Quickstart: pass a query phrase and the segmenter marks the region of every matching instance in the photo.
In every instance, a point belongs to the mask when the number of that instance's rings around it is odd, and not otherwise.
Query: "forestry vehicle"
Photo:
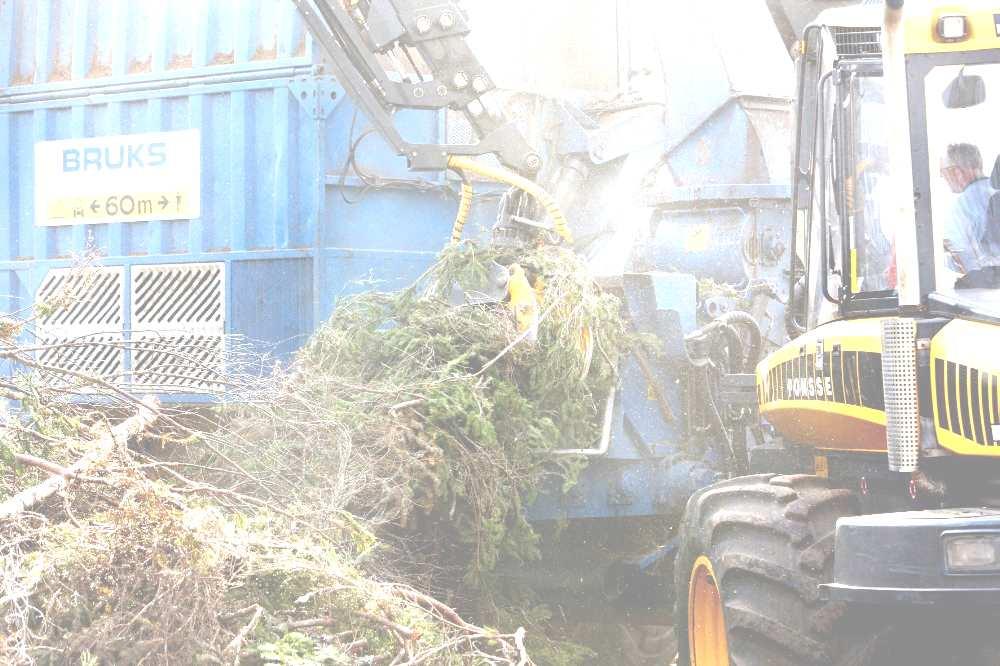
[[[676,570],[676,626],[682,662],[693,666],[861,663],[997,663],[990,612],[1000,603],[1000,261],[992,247],[1000,225],[1000,136],[994,128],[1000,96],[1000,4],[889,1],[885,7],[873,4],[825,12],[805,30],[797,47],[798,72],[788,322],[791,340],[758,363],[755,382],[760,415],[773,429],[773,440],[748,452],[751,475],[723,480],[695,493],[686,506]],[[891,635],[908,637],[886,652],[876,644]],[[957,657],[952,647],[962,643],[976,654]],[[953,631],[965,637],[948,645]]]

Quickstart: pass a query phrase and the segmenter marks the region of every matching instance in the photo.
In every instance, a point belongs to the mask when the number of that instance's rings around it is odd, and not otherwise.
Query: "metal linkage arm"
[[[475,156],[492,153],[507,167],[526,174],[535,174],[541,168],[541,159],[513,124],[491,114],[479,98],[495,86],[465,42],[469,30],[464,15],[455,0],[294,0],[314,37],[327,53],[339,82],[382,135],[414,170],[442,170],[448,168],[448,155]],[[412,143],[403,138],[393,122],[392,114],[399,108],[426,109],[451,108],[463,112],[478,136],[479,143],[457,145]]]

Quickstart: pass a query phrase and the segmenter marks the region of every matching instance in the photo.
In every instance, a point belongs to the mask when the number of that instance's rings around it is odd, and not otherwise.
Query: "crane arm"
[[[504,166],[526,175],[534,175],[541,168],[541,159],[514,125],[488,111],[480,98],[494,88],[494,84],[464,40],[469,31],[464,14],[455,0],[294,0],[313,36],[326,52],[339,82],[377,130],[408,163],[412,170],[447,170],[450,156],[476,156],[493,153]],[[413,143],[401,136],[392,118],[396,109],[419,109],[438,110],[446,108],[460,111],[468,120],[479,139],[475,144],[447,144]]]

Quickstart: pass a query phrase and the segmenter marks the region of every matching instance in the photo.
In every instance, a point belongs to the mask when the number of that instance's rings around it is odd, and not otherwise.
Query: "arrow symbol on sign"
[[[169,201],[165,195],[164,194],[158,202],[161,209],[161,210],[165,209]]]
[[[100,204],[95,200],[91,202],[90,208],[93,213],[98,213],[96,212],[101,208]]]

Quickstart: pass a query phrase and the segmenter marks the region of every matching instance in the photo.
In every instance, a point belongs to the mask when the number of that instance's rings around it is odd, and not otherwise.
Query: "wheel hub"
[[[689,583],[688,628],[691,666],[730,666],[722,599],[711,563],[707,557],[701,555],[694,563]]]

